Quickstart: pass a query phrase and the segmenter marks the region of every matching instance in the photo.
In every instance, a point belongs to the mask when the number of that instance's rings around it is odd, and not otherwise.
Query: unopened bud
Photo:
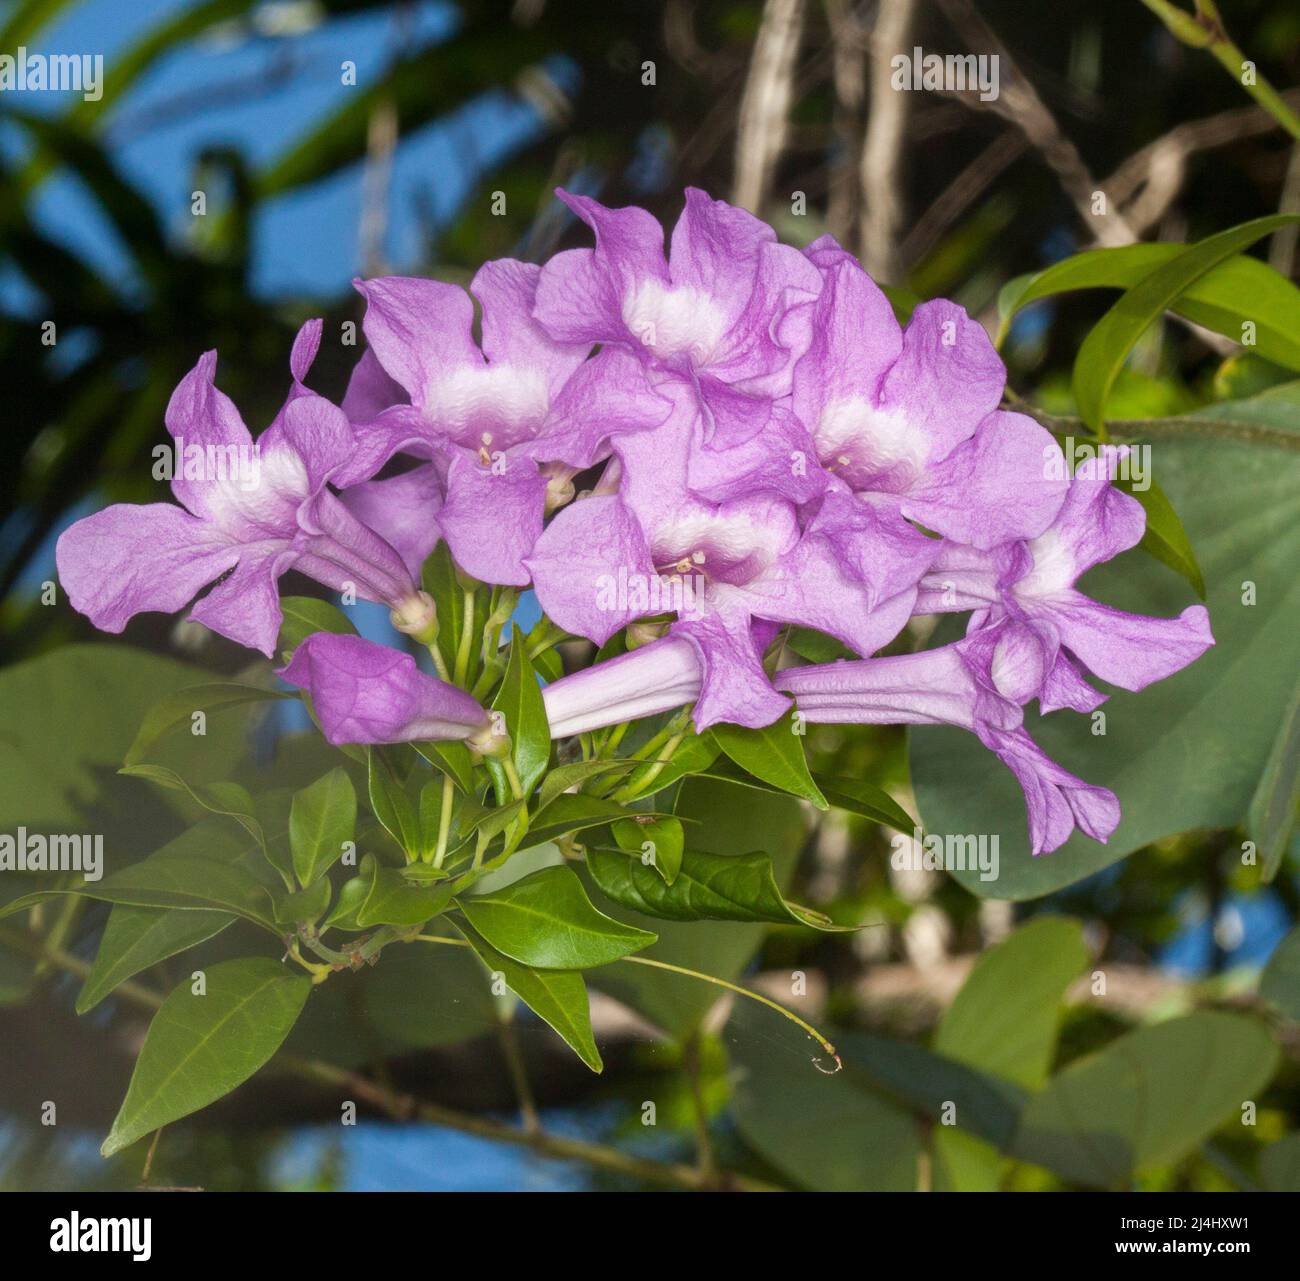
[[[503,759],[509,756],[512,746],[511,738],[504,725],[504,719],[499,712],[490,713],[483,726],[466,737],[465,744],[477,758]]]
[[[628,625],[626,632],[626,647],[628,651],[632,651],[662,638],[666,633],[668,625],[666,622],[635,622]]]
[[[397,630],[413,637],[421,644],[432,645],[437,638],[439,627],[435,603],[428,593],[419,591],[391,611],[390,620]]]

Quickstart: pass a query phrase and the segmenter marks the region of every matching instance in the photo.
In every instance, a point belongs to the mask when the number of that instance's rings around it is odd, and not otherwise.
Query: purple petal
[[[538,284],[534,315],[556,341],[571,342],[639,341],[629,330],[624,313],[624,298],[642,281],[656,281],[662,286],[668,285],[668,271],[663,251],[663,230],[653,216],[638,207],[611,209],[588,197],[557,190],[556,195],[595,231],[596,248],[572,250],[556,254],[543,266]]]
[[[927,458],[939,460],[974,433],[983,419],[997,408],[1005,385],[1005,369],[985,331],[956,304],[940,299],[918,305],[903,335],[901,355],[882,380],[878,402],[880,412],[902,418],[911,432],[924,439]]]
[[[303,384],[318,353],[323,333],[323,319],[312,319],[305,322],[299,329],[291,350],[290,365],[292,375],[296,383]]]
[[[590,343],[557,343],[533,317],[540,266],[510,259],[486,262],[475,275],[469,289],[482,305],[482,350],[491,363],[516,365],[542,370],[553,397],[588,355]]]
[[[395,609],[403,607],[417,591],[413,574],[397,550],[365,524],[332,492],[325,490],[299,508],[298,519],[301,534],[295,541],[295,548],[300,554],[297,568],[340,592],[351,588],[367,599],[386,604]]]
[[[1025,795],[1031,851],[1035,855],[1052,852],[1068,839],[1076,826],[1091,838],[1105,844],[1121,818],[1118,798],[1108,789],[1086,783],[1046,756],[1022,727],[1013,731],[985,730],[978,734],[986,747],[994,751],[1015,775]]]
[[[651,612],[650,591],[659,583],[641,525],[620,498],[613,496],[593,496],[579,500],[558,514],[538,540],[526,563],[542,610],[566,631],[583,636],[600,645],[632,619]]]
[[[501,461],[502,471],[495,462],[486,467],[468,451],[456,449],[448,473],[446,499],[440,517],[441,530],[459,567],[483,582],[524,586],[530,579],[523,560],[532,553],[542,530],[547,483],[532,460],[509,453]]]
[[[305,468],[309,494],[315,494],[350,460],[355,448],[355,439],[352,428],[343,412],[330,401],[307,391],[286,404],[278,421],[283,440],[297,453]],[[260,442],[265,446],[265,434]]]
[[[143,612],[173,613],[188,604],[203,587],[236,564],[241,551],[190,514],[172,504],[128,505],[119,503],[75,523],[60,535],[55,550],[59,578],[73,607],[90,618],[98,629],[119,634],[134,615]]]
[[[406,402],[409,398],[403,388],[386,372],[372,349],[367,347],[354,367],[350,377],[341,406],[348,419],[354,423],[370,421],[392,406]]]
[[[268,657],[273,657],[283,617],[278,592],[278,578],[297,561],[295,553],[287,548],[272,545],[266,548],[256,547],[244,549],[233,573],[223,580],[194,607],[189,616],[190,620],[199,623],[237,643],[260,651]]]
[[[693,712],[694,727],[700,732],[719,721],[755,728],[765,727],[780,718],[790,706],[789,700],[776,693],[763,668],[748,616],[742,612],[723,612],[711,610],[698,616],[673,624],[669,636],[687,639],[696,651],[702,670],[701,690]]]
[[[648,430],[662,424],[673,410],[672,402],[654,391],[647,380],[644,364],[625,350],[609,346],[577,368],[556,396],[542,433],[519,449],[540,461],[555,461],[585,469],[608,453],[608,440],[623,433]]]
[[[980,549],[989,549],[1010,541],[1037,537],[1049,527],[1065,500],[1067,483],[1063,476],[1054,478],[1045,467],[1045,451],[1054,452],[1058,449],[1049,432],[1027,416],[996,411],[982,421],[975,435],[929,466],[901,500],[901,511],[922,525],[956,541]]]
[[[285,681],[307,691],[328,742],[335,745],[354,743],[382,744],[409,741],[462,740],[485,727],[489,719],[483,708],[465,692],[420,671],[412,656],[357,637],[321,632],[307,637],[295,650],[288,666],[279,673]]]
[[[434,466],[424,465],[388,479],[361,483],[343,491],[339,499],[356,518],[391,545],[400,555],[412,578],[418,581],[423,563],[441,537],[438,518],[443,502],[443,485]]]
[[[386,372],[404,388],[415,405],[422,406],[432,399],[431,389],[447,367],[461,365],[482,366],[484,358],[472,339],[474,310],[471,298],[462,288],[440,281],[392,276],[353,282],[367,303],[363,327],[370,346]]]
[[[250,434],[233,402],[214,385],[217,352],[209,351],[203,355],[174,391],[165,412],[165,424],[181,452],[182,463],[171,483],[173,494],[192,514],[201,518],[219,516],[223,509],[223,492],[213,479],[219,463],[233,475],[253,457],[254,449]],[[188,477],[184,456],[192,450],[203,450],[214,466],[204,465],[198,478]]]
[[[1096,676],[1125,690],[1138,691],[1183,669],[1214,645],[1207,609],[1199,605],[1186,608],[1176,620],[1129,614],[1094,601],[1075,591],[1034,608],[1032,613],[1045,615],[1059,632],[1062,643]]]

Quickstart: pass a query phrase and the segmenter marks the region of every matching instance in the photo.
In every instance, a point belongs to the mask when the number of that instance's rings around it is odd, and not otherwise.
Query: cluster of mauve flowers
[[[1213,643],[1203,607],[1167,621],[1117,612],[1074,590],[1082,572],[1134,545],[1144,533],[1144,510],[1103,475],[1064,479],[1052,437],[1029,417],[1000,410],[1006,372],[982,328],[947,300],[920,304],[905,329],[859,263],[827,236],[800,253],[752,215],[690,189],[666,257],[661,226],[641,208],[610,209],[585,196],[559,195],[594,232],[595,246],[558,253],[542,267],[506,259],[485,264],[469,287],[398,276],[362,282],[367,346],[339,408],[303,385],[320,339],[320,323],[306,325],[294,347],[290,398],[257,442],[258,484],[216,477],[173,481],[181,505],[113,506],[69,528],[58,544],[59,571],[74,606],[111,632],[142,610],[175,611],[217,579],[190,617],[272,656],[280,622],[277,579],[290,568],[390,606],[398,628],[428,639],[432,603],[417,587],[421,562],[442,538],[462,570],[486,583],[533,587],[544,612],[566,631],[600,644],[639,617],[674,612],[646,644],[549,684],[543,696],[556,738],[692,704],[695,724],[771,725],[796,703],[806,721],[952,724],[972,731],[1013,770],[1025,793],[1033,852],[1056,849],[1075,827],[1104,842],[1119,820],[1116,796],[1072,775],[1041,753],[1022,725],[1024,705],[1092,711],[1105,699],[1084,673],[1132,691],[1181,669]],[[282,676],[309,691],[327,737],[335,743],[470,738],[481,750],[492,741],[487,714],[464,693],[423,673],[405,652],[321,632],[302,642]],[[215,358],[206,355],[174,393],[167,428],[191,446],[255,448],[235,407],[214,385]],[[764,654],[786,623],[826,632],[863,658],[769,673]],[[963,640],[922,652],[873,659],[918,614],[970,612]]]

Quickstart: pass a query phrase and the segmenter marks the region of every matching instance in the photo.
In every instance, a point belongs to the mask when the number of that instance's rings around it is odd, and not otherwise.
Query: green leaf
[[[214,937],[237,919],[234,914],[221,911],[156,909],[118,903],[110,912],[93,966],[83,985],[76,1002],[77,1014],[84,1014],[97,1005],[121,983],[157,963]]]
[[[1279,727],[1277,735],[1247,813],[1247,830],[1258,849],[1263,880],[1272,881],[1279,869],[1295,829],[1300,798],[1300,685],[1297,685],[1291,704]]]
[[[164,734],[182,724],[191,724],[195,712],[208,712],[256,702],[290,698],[288,694],[235,683],[213,683],[193,686],[171,693],[150,708],[133,743],[126,754],[124,763],[129,766],[141,764],[150,749]]]
[[[613,823],[612,830],[615,840],[621,849],[640,857],[644,865],[652,867],[667,885],[672,885],[681,869],[684,846],[683,826],[679,819],[669,816],[656,818],[650,815],[639,815],[633,818],[620,819]]]
[[[607,964],[655,942],[655,934],[627,926],[603,914],[590,902],[578,877],[567,867],[548,867],[491,894],[459,898],[456,902],[475,931],[503,954],[524,964],[547,969],[583,969]]]
[[[525,799],[549,765],[551,747],[550,732],[537,675],[526,651],[526,645],[517,641],[511,644],[506,672],[491,707],[503,714],[512,744],[512,755]],[[499,804],[504,804],[514,797],[501,762],[489,759],[485,763],[493,779]]]
[[[475,791],[474,766],[468,750],[462,742],[443,742],[411,743],[414,750],[443,774],[450,776],[462,793],[468,795]]]
[[[232,912],[276,932],[268,888],[248,870],[238,865],[217,860],[179,855],[154,855],[99,882],[82,885],[77,891],[89,897],[111,902],[189,910],[216,909]]]
[[[864,780],[839,777],[828,778],[818,775],[814,779],[831,805],[872,821],[892,828],[910,837],[920,826],[886,791]]]
[[[1188,287],[1215,267],[1277,229],[1300,222],[1300,215],[1274,215],[1254,220],[1204,239],[1144,276],[1140,282],[1125,292],[1089,333],[1076,356],[1073,379],[1074,395],[1083,419],[1095,432],[1103,429],[1106,403],[1117,375],[1140,336]]]
[[[1268,264],[1246,255],[1231,257],[1193,282],[1168,308],[1189,320],[1241,342],[1243,321],[1256,325],[1256,353],[1289,369],[1300,369],[1300,342],[1294,322],[1300,311],[1300,289]],[[1188,246],[1171,243],[1144,243],[1085,251],[1039,272],[1016,278],[1003,287],[998,300],[1000,322],[996,345],[1002,346],[1016,313],[1032,302],[1065,292],[1096,287],[1129,289],[1155,269],[1169,263],[1185,252]]]
[[[1273,1192],[1300,1192],[1300,1133],[1291,1133],[1268,1145],[1260,1154],[1260,1172],[1265,1188]]]
[[[393,756],[382,747],[367,747],[369,801],[376,818],[401,849],[411,856],[418,856],[421,852],[421,828],[415,805],[398,777]]]
[[[1140,502],[1146,514],[1146,527],[1140,546],[1157,560],[1171,568],[1187,580],[1202,600],[1206,600],[1206,584],[1186,530],[1173,506],[1154,478],[1148,477],[1148,488],[1136,491],[1130,483],[1120,480],[1116,485]]]
[[[936,1052],[1026,1088],[1038,1088],[1045,1082],[1053,1056],[1064,994],[1090,959],[1079,923],[1065,918],[1045,915],[1026,923],[982,955],[941,1019],[932,1047]]]
[[[449,672],[454,671],[458,649],[466,620],[466,582],[458,572],[446,542],[440,542],[426,560],[422,569],[422,587],[434,600],[438,621],[438,635],[435,643]],[[476,588],[473,594],[472,606],[475,616],[470,622],[470,632],[476,641],[481,637],[486,623],[486,603],[483,599],[483,593]],[[472,657],[476,660],[479,652],[475,648]]]
[[[652,796],[685,777],[706,772],[714,763],[721,752],[712,729],[701,736],[691,731],[683,738],[669,759],[661,764],[659,757],[639,762],[629,777],[626,786],[636,789],[636,795],[639,800]],[[642,779],[653,769],[658,770],[650,784],[642,787]]]
[[[813,1063],[811,1051],[788,1035],[772,1032],[772,1017],[747,1010],[736,1013],[736,1032],[727,1039],[738,1072],[734,1098],[735,1122],[745,1140],[780,1170],[806,1188],[816,1191],[915,1191],[921,1147],[917,1127],[909,1113],[887,1098],[849,1061],[841,1072],[828,1076]]]
[[[381,924],[409,926],[422,924],[446,910],[452,899],[452,887],[444,882],[427,888],[411,884],[400,872],[383,866],[369,854],[362,860],[361,877],[368,882],[368,891],[355,908],[355,922],[362,929]]]
[[[154,816],[139,804],[145,792],[138,783],[104,774],[119,767],[148,708],[164,695],[214,678],[198,667],[102,641],[93,645],[71,644],[5,667],[0,673],[0,705],[5,708],[6,728],[0,739],[0,832],[24,825],[31,831],[84,831],[86,808],[108,797],[130,811],[129,837],[146,848],[165,839],[168,824],[157,824],[156,841],[148,827]],[[211,777],[230,773],[245,750],[240,716],[210,726],[207,737],[181,735],[168,756],[174,768]]]
[[[234,819],[265,848],[265,833],[256,815],[252,797],[242,785],[231,782],[219,782],[208,784],[191,784],[176,771],[168,767],[155,764],[136,764],[123,767],[118,773],[131,777],[144,778],[166,788],[183,792],[203,808],[211,813]]]
[[[538,806],[544,808],[570,788],[605,774],[628,771],[636,766],[637,762],[627,758],[580,761],[558,767],[547,774],[538,792]]]
[[[1259,995],[1292,1021],[1300,1022],[1300,927],[1292,929],[1277,946],[1264,970],[1260,980]]]
[[[277,645],[281,652],[290,653],[307,637],[318,632],[325,632],[342,635],[357,634],[355,626],[343,612],[331,603],[312,597],[291,596],[280,599],[283,617]]]
[[[953,874],[977,896],[1030,900],[1080,880],[1152,841],[1195,828],[1233,829],[1245,820],[1297,693],[1293,638],[1300,633],[1300,598],[1294,566],[1300,562],[1300,452],[1284,442],[1300,442],[1300,390],[1292,385],[1244,402],[1210,408],[1259,435],[1225,437],[1216,433],[1218,421],[1188,416],[1180,424],[1209,426],[1204,436],[1154,437],[1162,484],[1184,520],[1205,571],[1215,646],[1188,668],[1138,693],[1113,690],[1104,708],[1104,734],[1093,734],[1090,719],[1066,714],[1027,718],[1027,728],[1046,754],[1080,777],[1118,793],[1123,821],[1105,846],[1077,834],[1052,854],[1032,859],[1026,846],[1024,797],[1008,770],[972,736],[956,728],[918,727],[909,731],[912,779],[922,823],[931,832],[984,834],[1000,841],[998,879],[984,882],[976,871]],[[1104,604],[1138,614],[1175,618],[1191,601],[1186,585],[1150,559],[1129,554],[1089,572],[1079,588]],[[930,642],[934,646],[961,636],[960,624],[943,624]],[[1253,584],[1254,604],[1246,604],[1245,584]]]
[[[247,958],[219,963],[206,971],[206,995],[194,995],[189,979],[168,995],[151,1023],[133,1073],[125,1100],[100,1151],[107,1158],[149,1133],[208,1105],[248,1079],[272,1057],[292,1028],[311,990],[310,979],[266,958]]]
[[[769,855],[759,852],[731,856],[685,851],[678,875],[670,886],[654,868],[624,852],[588,847],[586,864],[599,888],[614,901],[649,916],[677,921],[718,920],[804,925],[821,930],[840,930],[819,913],[787,902],[777,888]]]
[[[712,733],[721,750],[734,762],[752,775],[789,793],[810,801],[820,809],[828,809],[828,803],[810,774],[804,752],[801,735],[782,719],[762,729],[755,729],[724,723],[712,727]]]
[[[525,849],[554,840],[567,834],[605,825],[635,813],[611,800],[584,793],[562,793],[535,814],[520,848]]]
[[[1078,922],[1048,915],[1026,923],[981,956],[942,1018],[931,1046],[937,1053],[1025,1089],[1038,1089],[1045,1083],[1054,1053],[1065,992],[1087,963],[1088,954]],[[936,1189],[968,1191],[997,1191],[1003,1158],[996,1148],[970,1134],[939,1125],[933,1133]]]
[[[299,924],[314,924],[326,913],[331,904],[332,886],[328,878],[320,878],[307,888],[291,893],[277,895],[274,900],[274,913],[277,924],[290,931]]]
[[[289,827],[293,866],[298,882],[303,887],[309,886],[327,871],[344,852],[344,846],[354,840],[357,808],[356,792],[345,769],[337,767],[293,796]]]
[[[598,1073],[603,1072],[603,1063],[592,1032],[588,994],[581,973],[576,971],[544,970],[522,965],[498,952],[472,930],[464,929],[463,934],[491,974],[499,973],[518,998],[557,1032],[591,1070]]]
[[[707,779],[691,778],[682,783],[675,807],[676,815],[691,826],[691,847],[714,855],[741,856],[763,846],[771,854],[777,885],[783,887],[792,872],[805,836],[806,822],[801,802],[788,794],[759,791]],[[640,965],[618,965],[592,972],[590,982],[635,1010],[679,1041],[692,1033],[719,1001],[717,987]],[[738,980],[770,931],[768,923],[733,923],[724,928],[701,928],[698,923],[666,921],[636,915],[632,922],[656,930],[660,940],[646,955],[732,981]],[[590,887],[598,907],[611,902],[594,884]]]
[[[1265,1088],[1277,1068],[1279,1054],[1266,1028],[1252,1018],[1217,1012],[1201,1012],[1132,1031],[1099,1052],[1072,1063],[1026,1104],[1012,1150],[1017,1158],[1045,1166],[1070,1182],[1100,1187],[1125,1187],[1139,1171],[1182,1159]]]

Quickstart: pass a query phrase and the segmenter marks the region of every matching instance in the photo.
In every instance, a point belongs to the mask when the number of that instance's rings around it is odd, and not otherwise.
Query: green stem
[[[464,617],[455,662],[454,683],[462,686],[468,673],[470,653],[475,615],[475,591],[467,588],[463,593],[463,603]]]
[[[451,676],[436,641],[427,646],[438,674],[444,681],[450,682]]]
[[[450,774],[444,774],[442,792],[437,844],[433,859],[433,867],[442,868],[447,851],[454,797],[454,785]]]
[[[620,803],[625,803],[639,796],[659,776],[670,761],[681,742],[686,737],[687,729],[684,727],[668,740],[661,755],[651,763],[645,773],[629,782],[622,788],[615,792],[612,799]]]

